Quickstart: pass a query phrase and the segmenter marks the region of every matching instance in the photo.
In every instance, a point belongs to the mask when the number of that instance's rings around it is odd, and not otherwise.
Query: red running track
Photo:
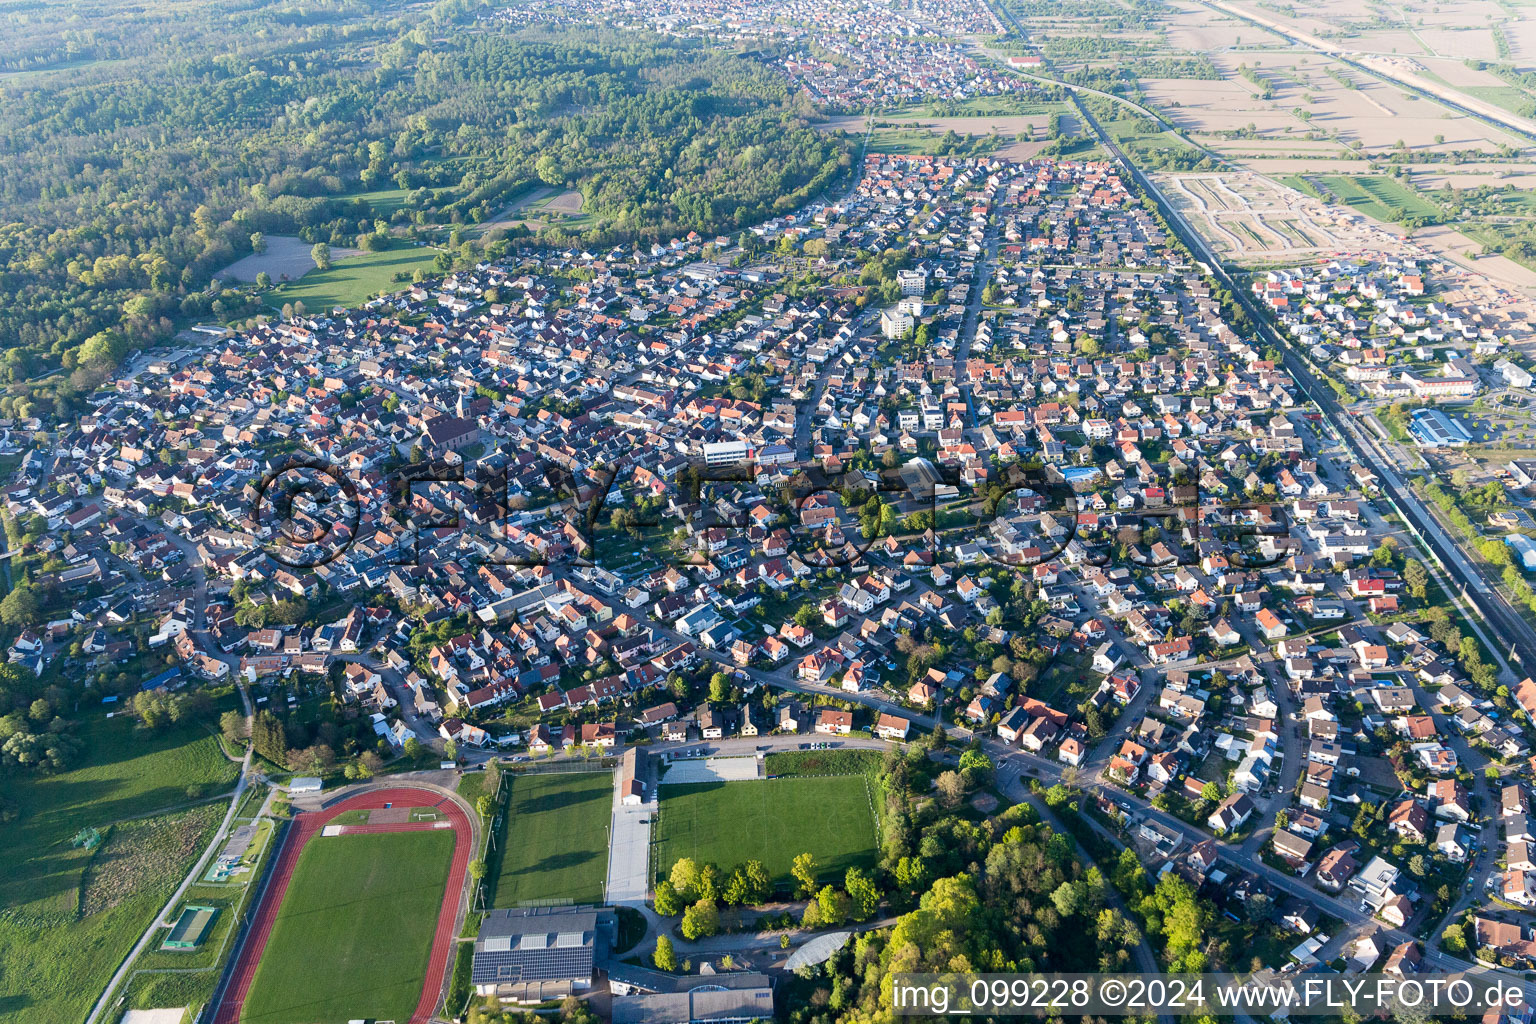
[[[214,1019],[214,1024],[239,1024],[242,1009],[304,845],[337,816],[348,811],[383,808],[387,804],[409,807],[434,806],[446,815],[456,835],[451,868],[433,942],[421,998],[409,1024],[428,1024],[441,993],[456,935],[457,918],[470,858],[473,830],[467,816],[458,803],[436,791],[399,787],[363,793],[316,812],[301,813],[296,817],[277,856],[268,885],[239,954],[239,958]],[[434,822],[413,822],[396,824],[343,826],[347,834],[433,830]]]

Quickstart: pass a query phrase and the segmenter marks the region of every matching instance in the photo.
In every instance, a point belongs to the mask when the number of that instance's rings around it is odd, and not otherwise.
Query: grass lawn
[[[457,793],[473,807],[478,799],[484,792],[484,786],[485,772],[474,772],[461,775],[457,785]]]
[[[814,855],[822,879],[840,881],[849,866],[873,867],[877,841],[867,782],[860,775],[663,786],[656,829],[656,870],[664,875],[678,859],[689,857],[701,863],[712,862],[725,871],[754,858],[762,861],[778,886],[791,885],[790,867],[796,855],[809,851]]]
[[[1311,177],[1348,205],[1380,221],[1394,223],[1408,216],[1437,217],[1442,213],[1439,207],[1414,190],[1386,175],[1358,174],[1319,174]]]
[[[1070,711],[1084,701],[1096,691],[1103,676],[1091,670],[1091,658],[1056,655],[1037,680],[1028,687],[1028,695],[1061,710]]]
[[[1460,89],[1466,94],[1493,104],[1524,117],[1529,117],[1533,104],[1533,97],[1524,90],[1514,86],[1473,86]]]
[[[336,306],[355,308],[381,292],[402,291],[410,286],[408,280],[398,281],[394,277],[398,272],[408,276],[419,267],[431,275],[437,250],[429,247],[406,246],[337,260],[330,270],[312,269],[297,281],[281,286],[266,295],[273,306],[302,301],[310,313],[322,313]]]
[[[231,786],[237,768],[221,755],[217,739],[200,725],[190,724],[151,734],[139,730],[129,718],[96,718],[75,728],[84,751],[79,767],[51,776],[9,774],[3,785],[20,813],[17,821],[0,829],[0,1005],[2,1024],[74,1024],[83,1018],[119,964],[190,865],[171,844],[148,841],[134,822],[186,801],[187,786],[200,783],[213,792]],[[107,830],[112,822],[121,822],[95,856],[69,842],[83,826]],[[96,862],[123,850],[129,851],[110,872]],[[224,805],[215,803],[175,819],[177,823],[211,810],[222,813]],[[131,862],[141,854],[142,867]]]
[[[366,1017],[407,1021],[419,1002],[454,843],[451,830],[316,837],[303,850],[259,966],[241,1018],[249,1024],[304,1024]]]
[[[339,198],[366,201],[373,209],[376,216],[387,219],[405,205],[406,198],[411,190],[399,188],[385,188],[371,191],[363,191]]]
[[[608,830],[612,808],[613,780],[607,771],[592,772],[532,774],[509,777],[510,797],[500,855],[492,905],[501,908],[535,900],[568,899],[578,903],[601,903],[607,868]]]

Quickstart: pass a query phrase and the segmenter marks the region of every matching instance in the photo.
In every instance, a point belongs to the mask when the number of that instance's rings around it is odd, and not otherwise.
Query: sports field
[[[662,786],[656,831],[657,841],[656,870],[664,875],[678,859],[689,857],[700,863],[713,863],[725,871],[754,858],[761,860],[778,885],[792,885],[790,870],[794,858],[803,851],[812,853],[824,880],[841,879],[849,866],[870,867],[874,864],[877,839],[867,781],[860,775]]]
[[[608,833],[613,799],[613,778],[607,770],[597,772],[532,774],[509,778],[510,800],[500,841],[504,842],[494,893],[494,907],[512,907],[528,901],[568,899],[578,903],[601,903],[607,867]]]
[[[454,833],[447,829],[315,837],[302,851],[239,1019],[247,1024],[303,1024],[364,1018],[410,1021],[420,1002],[454,846]]]

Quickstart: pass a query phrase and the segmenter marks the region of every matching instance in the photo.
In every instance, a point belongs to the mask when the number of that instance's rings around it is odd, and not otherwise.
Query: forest
[[[544,184],[581,190],[587,246],[728,230],[803,204],[849,166],[846,141],[809,128],[804,98],[794,98],[761,61],[647,34],[494,25],[473,0],[443,0],[429,8],[348,2],[192,4],[162,0],[143,9],[86,2],[74,18],[49,18],[43,4],[7,8],[0,57],[0,163],[0,286],[11,300],[0,310],[0,383],[13,385],[0,414],[49,416],[75,412],[124,355],[201,319],[235,322],[266,308],[260,295],[218,281],[217,272],[276,234],[368,249],[439,237],[493,218],[528,187]],[[399,202],[374,203],[381,190],[399,194]],[[14,386],[62,368],[44,384]],[[556,226],[549,241],[578,241]]]

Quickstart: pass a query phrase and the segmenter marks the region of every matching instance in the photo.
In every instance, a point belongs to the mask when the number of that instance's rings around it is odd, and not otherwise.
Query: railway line
[[[1304,398],[1318,408],[1352,456],[1375,474],[1384,497],[1445,573],[1457,582],[1462,597],[1509,648],[1501,653],[1522,670],[1529,659],[1536,658],[1536,630],[1510,606],[1482,569],[1472,563],[1428,507],[1413,493],[1393,461],[1361,427],[1357,417],[1342,407],[1331,387],[1276,328],[1251,295],[1237,284],[1207,243],[1160,192],[1154,182],[1131,161],[1084,103],[1077,103],[1080,114],[1102,144],[1149,199],[1155,203],[1166,222],[1217,283],[1228,289],[1262,338],[1281,353],[1283,364]]]

